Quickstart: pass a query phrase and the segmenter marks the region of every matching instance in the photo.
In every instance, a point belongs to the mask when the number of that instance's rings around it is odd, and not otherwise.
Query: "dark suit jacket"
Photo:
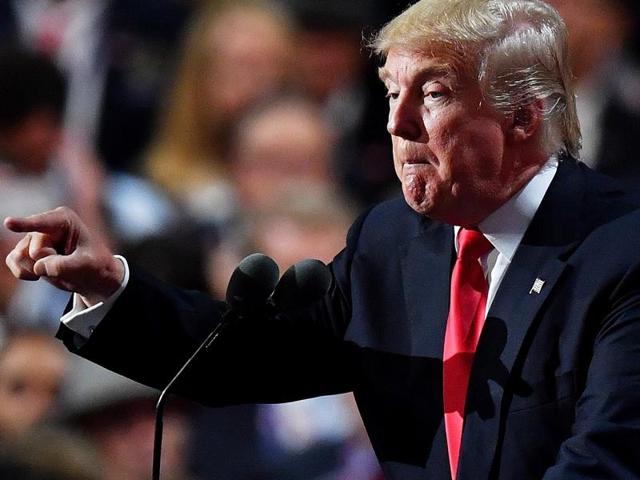
[[[505,479],[640,478],[640,216],[638,196],[619,189],[617,184],[568,159],[560,167],[505,276],[486,319],[471,374],[459,473],[459,479]],[[327,296],[303,311],[271,313],[232,324],[221,342],[190,370],[177,389],[183,394],[212,405],[242,402],[274,402],[353,389],[364,421],[387,478],[405,480],[448,479],[449,471],[442,416],[442,351],[448,308],[450,275],[454,254],[452,227],[415,214],[401,199],[381,204],[362,216],[351,229],[346,248],[331,264],[334,282]],[[71,349],[99,363],[151,385],[163,386],[220,317],[221,305],[202,295],[172,289],[133,269],[131,280],[121,298],[86,343],[78,349],[75,336],[63,326],[59,334]],[[545,282],[538,293],[531,289],[537,278]]]

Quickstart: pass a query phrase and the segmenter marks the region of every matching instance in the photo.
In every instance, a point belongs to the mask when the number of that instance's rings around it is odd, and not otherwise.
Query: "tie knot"
[[[462,260],[476,260],[492,250],[493,246],[480,231],[474,230],[463,229],[459,230],[458,239],[458,257]]]

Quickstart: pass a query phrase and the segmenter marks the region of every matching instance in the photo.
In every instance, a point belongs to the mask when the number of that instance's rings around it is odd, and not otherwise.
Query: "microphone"
[[[240,316],[246,316],[256,312],[263,308],[267,300],[274,290],[279,276],[279,268],[273,259],[261,253],[254,253],[243,259],[232,274],[226,292],[226,301],[232,310]]]
[[[232,273],[226,292],[226,301],[230,307],[222,316],[221,320],[180,369],[167,385],[161,393],[156,406],[156,420],[154,440],[152,480],[160,480],[160,467],[163,423],[162,419],[168,393],[186,370],[200,355],[203,350],[207,350],[215,342],[227,325],[237,319],[257,313],[266,307],[268,300],[278,281],[279,271],[278,267],[274,260],[267,256],[259,253],[254,253],[244,258]]]
[[[270,299],[271,304],[283,310],[296,310],[304,307],[318,300],[327,293],[331,285],[332,279],[332,275],[329,269],[324,263],[319,260],[313,259],[305,259],[293,265],[287,269],[278,283]]]

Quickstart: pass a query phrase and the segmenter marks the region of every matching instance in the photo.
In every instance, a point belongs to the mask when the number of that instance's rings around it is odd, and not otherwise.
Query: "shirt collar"
[[[558,163],[557,156],[553,155],[527,184],[508,201],[491,214],[478,225],[479,229],[501,254],[502,254],[510,263],[529,225],[540,205],[557,171]]]
[[[541,203],[557,171],[558,165],[558,157],[554,154],[528,183],[508,201],[493,212],[478,225],[479,229],[501,255],[502,254],[510,263],[529,225]],[[456,250],[457,248],[457,236],[460,226],[455,226]]]

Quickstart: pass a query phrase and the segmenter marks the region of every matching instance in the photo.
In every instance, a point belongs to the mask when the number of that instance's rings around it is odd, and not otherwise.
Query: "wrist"
[[[78,292],[83,302],[89,307],[106,301],[116,293],[120,289],[124,282],[125,278],[125,268],[123,260],[115,256],[111,256],[109,261],[102,270],[99,276],[100,280],[90,292]]]

